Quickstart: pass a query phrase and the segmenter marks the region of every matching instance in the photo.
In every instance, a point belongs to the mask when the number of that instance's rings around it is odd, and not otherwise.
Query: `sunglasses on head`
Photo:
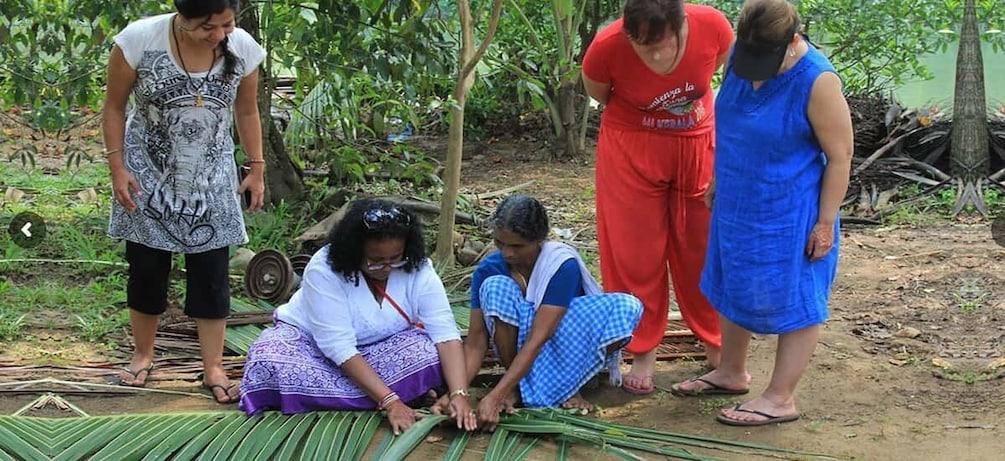
[[[362,220],[365,227],[369,230],[384,228],[394,224],[397,224],[406,226],[410,224],[410,216],[396,206],[385,209],[381,208],[373,208],[363,213]]]

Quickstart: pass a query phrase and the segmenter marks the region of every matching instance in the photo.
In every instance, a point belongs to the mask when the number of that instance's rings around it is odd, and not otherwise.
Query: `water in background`
[[[944,54],[923,56],[920,60],[929,68],[935,79],[924,81],[914,81],[906,83],[895,91],[897,99],[905,106],[911,108],[927,107],[933,104],[937,104],[941,107],[951,107],[953,102],[953,95],[955,80],[956,53],[958,47],[957,43],[952,43]],[[1005,54],[1000,53],[994,54],[990,45],[986,44],[982,48],[982,56],[984,64],[985,88],[989,109],[999,109],[1005,102],[1005,86],[1002,82],[1002,76],[1005,72]]]

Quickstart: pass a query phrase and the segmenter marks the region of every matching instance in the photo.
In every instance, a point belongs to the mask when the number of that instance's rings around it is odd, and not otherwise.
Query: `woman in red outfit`
[[[583,77],[588,94],[604,106],[596,156],[596,202],[602,279],[605,291],[632,293],[643,301],[645,312],[627,349],[635,358],[631,370],[624,378],[624,390],[645,395],[654,390],[655,350],[665,331],[669,308],[670,277],[684,321],[706,347],[709,368],[719,365],[720,334],[717,314],[697,288],[705,258],[710,212],[705,203],[705,194],[710,193],[714,150],[714,128],[712,76],[726,62],[734,37],[731,26],[722,12],[707,6],[684,4],[682,0],[627,0],[622,17],[597,34],[583,60]]]

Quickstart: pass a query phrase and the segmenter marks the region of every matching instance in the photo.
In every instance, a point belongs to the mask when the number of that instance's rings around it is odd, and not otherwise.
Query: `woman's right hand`
[[[394,401],[387,409],[387,416],[394,435],[399,435],[404,431],[411,427],[417,420],[417,414],[413,409],[399,399]]]
[[[137,206],[132,197],[133,192],[137,197],[143,194],[136,179],[126,168],[113,169],[111,176],[113,192],[115,198],[120,205],[124,207],[127,211],[132,212],[136,210]]]

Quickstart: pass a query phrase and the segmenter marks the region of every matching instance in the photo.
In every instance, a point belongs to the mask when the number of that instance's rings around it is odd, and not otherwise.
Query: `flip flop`
[[[623,376],[622,389],[632,394],[639,395],[647,395],[653,393],[655,390],[655,386],[653,380],[653,375],[640,376],[629,373]],[[638,386],[629,384],[635,382],[641,384]],[[648,386],[644,385],[648,382]]]
[[[230,397],[229,390],[238,385],[236,383],[225,386],[217,384],[211,385],[203,382],[202,388],[210,391],[215,401],[220,404],[228,404],[237,403],[240,399],[240,397]],[[218,389],[222,390],[224,394],[224,399],[219,399],[214,391]]]
[[[743,395],[749,393],[749,388],[745,389],[731,389],[720,386],[701,377],[693,377],[686,381],[690,383],[700,382],[705,384],[707,387],[700,389],[685,390],[680,388],[680,383],[671,386],[671,394],[681,397],[692,397],[706,395]]]
[[[119,377],[117,384],[122,386],[142,388],[145,387],[147,381],[155,365],[151,362],[147,367],[136,371],[134,371],[127,367],[123,367],[121,371],[131,375],[134,381],[139,379],[140,374],[146,373],[142,383],[138,384],[130,384],[125,382]]]
[[[724,425],[750,427],[785,423],[798,420],[801,416],[801,414],[778,416],[773,415],[760,411],[741,408],[742,404],[738,404],[733,407],[734,411],[744,412],[758,415],[768,419],[751,421],[745,421],[729,418],[720,412],[715,419]]]

